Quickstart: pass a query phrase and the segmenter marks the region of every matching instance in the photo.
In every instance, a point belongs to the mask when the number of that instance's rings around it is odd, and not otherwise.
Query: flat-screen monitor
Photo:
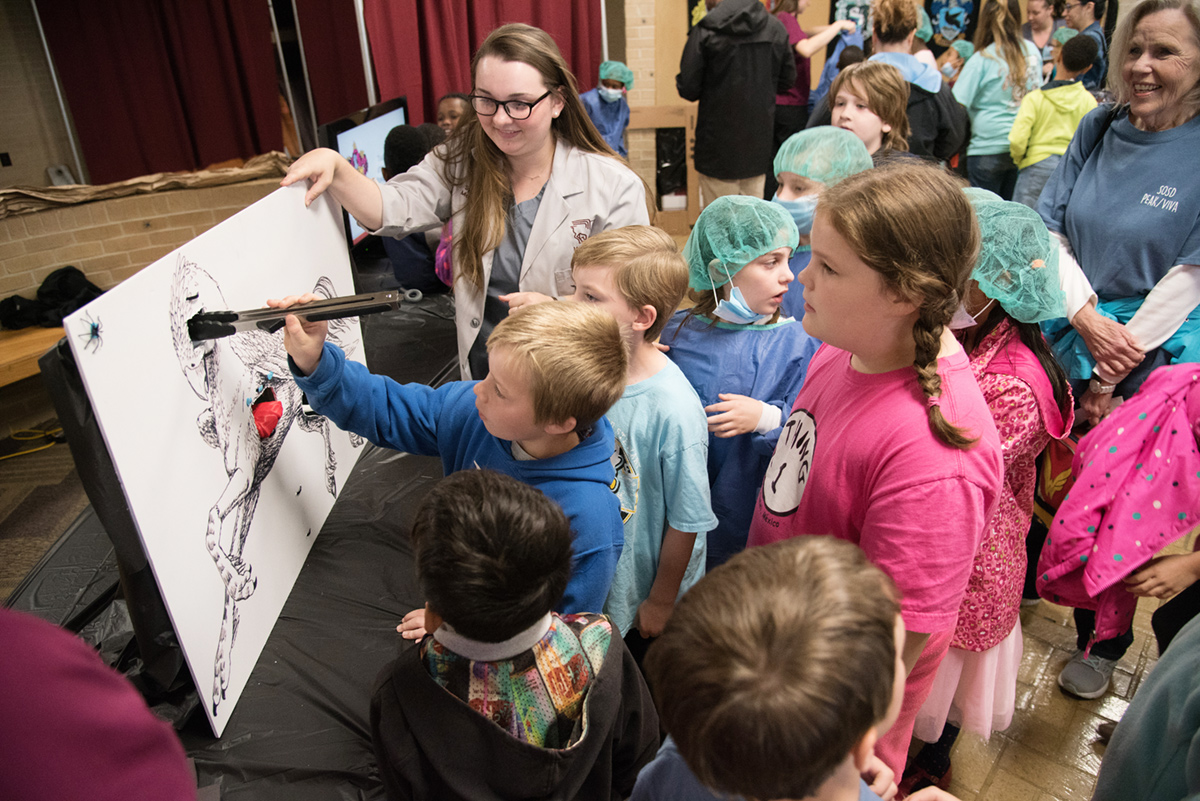
[[[399,97],[375,105],[321,126],[319,133],[322,146],[334,149],[346,158],[356,170],[383,184],[384,144],[388,133],[394,127],[408,122],[406,97]],[[349,214],[345,214],[349,242],[353,245],[360,242],[367,236],[367,232]]]

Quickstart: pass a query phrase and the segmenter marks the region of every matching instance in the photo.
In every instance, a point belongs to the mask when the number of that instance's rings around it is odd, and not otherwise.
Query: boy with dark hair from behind
[[[382,670],[372,697],[371,726],[382,776],[389,799],[607,799],[628,796],[639,770],[652,758],[658,745],[658,719],[640,672],[608,618],[598,614],[558,615],[551,611],[562,596],[571,570],[571,532],[562,510],[536,489],[489,470],[463,470],[440,481],[418,509],[412,531],[418,580],[427,600],[425,622],[430,635]]]
[[[645,667],[668,739],[656,759],[641,773],[631,801],[728,801],[730,794],[766,801],[781,799],[872,799],[895,793],[891,772],[873,754],[874,743],[899,715],[906,673],[902,659],[905,628],[894,583],[853,544],[830,537],[798,537],[741,552],[706,576],[681,600],[661,637],[645,658]],[[923,791],[912,799],[948,798]]]
[[[1011,156],[1020,170],[1012,199],[1036,210],[1041,192],[1060,161],[1082,119],[1098,105],[1094,97],[1086,88],[1081,78],[1093,69],[1098,47],[1090,36],[1075,36],[1065,43],[1055,58],[1055,78],[1040,89],[1030,92],[1022,99],[1018,113],[1009,134]]]
[[[449,289],[435,274],[435,253],[443,230],[439,227],[423,232],[414,233],[402,238],[381,237],[383,248],[391,263],[395,279],[404,289],[416,289],[427,294],[445,293]],[[417,164],[437,145],[445,139],[445,133],[435,125],[424,124],[418,127],[405,124],[396,126],[389,131],[384,144],[384,165],[381,172],[385,181],[404,173]]]

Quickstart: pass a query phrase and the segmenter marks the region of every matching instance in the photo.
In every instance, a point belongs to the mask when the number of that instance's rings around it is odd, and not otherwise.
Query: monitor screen
[[[323,126],[322,136],[323,144],[336,150],[359,172],[383,184],[384,144],[388,134],[395,126],[407,123],[406,99],[402,97],[379,104]],[[350,243],[359,243],[368,233],[351,216],[346,214]]]

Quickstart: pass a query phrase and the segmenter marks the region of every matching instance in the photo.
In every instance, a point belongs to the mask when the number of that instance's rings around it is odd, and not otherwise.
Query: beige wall
[[[0,298],[18,294],[32,298],[47,275],[62,266],[74,265],[103,290],[109,288],[278,188],[279,178],[268,178],[246,183],[159,193],[100,201],[0,219]]]
[[[65,163],[77,180],[82,180],[73,157],[50,71],[29,0],[0,0],[0,145],[0,151],[9,153],[13,166],[0,168],[0,188],[19,186],[47,186],[46,167]]]

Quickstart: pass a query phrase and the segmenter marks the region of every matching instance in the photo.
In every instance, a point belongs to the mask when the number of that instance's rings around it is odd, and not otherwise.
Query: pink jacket
[[[1200,520],[1200,364],[1182,363],[1154,370],[1137,394],[1121,405],[1079,442],[1072,467],[1077,480],[1056,514],[1039,561],[1038,594],[1060,604],[1097,611],[1093,642],[1117,636],[1130,626],[1138,599],[1120,583],[1167,545],[1190,531]]]
[[[1036,478],[1036,459],[1051,437],[1061,439],[1070,431],[1073,417],[1069,412],[1065,418],[1055,401],[1052,384],[1034,353],[1021,341],[1017,329],[1006,318],[976,346],[968,359],[994,419],[1001,442],[1004,465],[1004,482],[994,511],[975,554],[973,568],[959,613],[952,647],[977,652],[988,650],[1001,642],[1013,629],[1019,613],[1019,603],[1026,570],[1025,540],[1032,516]]]

